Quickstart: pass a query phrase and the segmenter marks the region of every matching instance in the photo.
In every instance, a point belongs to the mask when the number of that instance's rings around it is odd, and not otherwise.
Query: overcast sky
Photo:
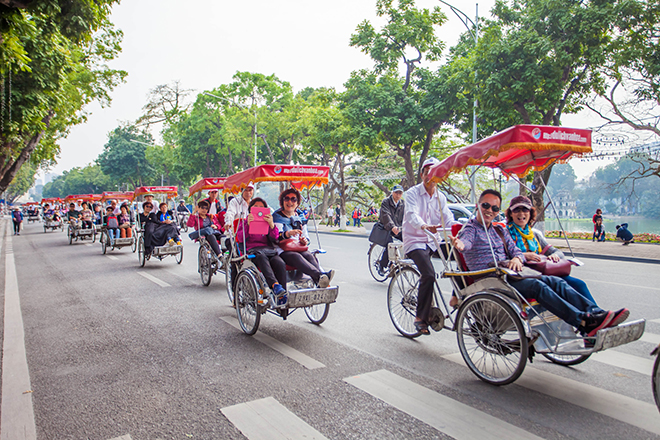
[[[341,88],[353,70],[371,67],[372,63],[367,55],[349,45],[349,39],[358,24],[365,19],[376,22],[375,0],[335,0],[328,2],[309,0],[245,0],[241,1],[205,0],[186,2],[179,0],[124,0],[113,9],[111,21],[124,32],[123,51],[109,66],[128,71],[127,81],[112,92],[112,106],[104,109],[95,104],[88,107],[90,114],[87,123],[73,128],[69,136],[61,142],[61,156],[53,171],[58,173],[76,166],[83,166],[95,160],[106,142],[108,133],[122,121],[132,121],[141,115],[149,90],[158,85],[180,80],[182,87],[200,92],[229,82],[237,70],[273,74],[290,83],[296,92],[308,86]],[[441,5],[449,21],[439,29],[439,36],[450,48],[465,29],[463,25],[446,6],[432,0],[417,0],[417,6],[428,8]],[[563,118],[564,125],[585,128],[595,123],[595,119],[586,115]],[[572,163],[579,178],[587,175],[604,162],[581,162],[575,159]],[[467,1],[454,2],[473,19],[475,14],[475,3]],[[479,4],[479,16],[488,16],[495,0],[482,0]]]

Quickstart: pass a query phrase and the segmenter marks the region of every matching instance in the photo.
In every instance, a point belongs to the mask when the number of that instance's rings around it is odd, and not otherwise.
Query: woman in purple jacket
[[[250,234],[250,225],[255,219],[251,212],[246,218],[239,221],[236,231],[236,237],[242,251],[244,242],[247,253],[255,256],[253,260],[255,264],[264,276],[268,284],[272,289],[275,296],[282,297],[286,290],[285,289],[287,276],[285,261],[278,255],[282,252],[276,245],[279,234],[279,230],[274,224],[271,214],[264,215],[263,218],[268,224],[268,234]],[[253,198],[248,206],[248,212],[254,207],[268,208],[266,202],[260,198]]]

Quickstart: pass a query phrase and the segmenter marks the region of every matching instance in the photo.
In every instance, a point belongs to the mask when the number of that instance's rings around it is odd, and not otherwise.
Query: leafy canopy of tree
[[[108,176],[117,184],[128,184],[128,188],[134,188],[153,181],[154,175],[154,169],[146,158],[147,146],[153,144],[153,139],[149,133],[141,132],[134,126],[117,127],[110,135],[103,151],[98,157],[97,162],[104,174]]]
[[[21,167],[9,186],[6,191],[6,200],[10,203],[12,203],[26,193],[34,184],[37,170],[37,166],[31,163],[27,163]]]
[[[59,197],[63,198],[71,194],[99,194],[105,191],[114,191],[118,190],[118,186],[109,176],[105,175],[98,164],[91,164],[84,167],[76,167],[64,172],[64,173],[45,185],[42,192],[42,197]]]

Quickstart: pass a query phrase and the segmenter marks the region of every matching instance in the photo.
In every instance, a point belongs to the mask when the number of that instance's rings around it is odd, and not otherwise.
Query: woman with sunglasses
[[[299,205],[301,200],[301,196],[298,190],[294,188],[290,188],[283,191],[279,197],[280,208],[273,215],[273,221],[280,231],[279,240],[296,239],[303,246],[307,246],[310,242],[307,227],[307,221],[303,213],[298,210]],[[322,288],[327,288],[334,275],[334,269],[327,272],[322,272],[318,262],[314,255],[308,251],[296,251],[284,250],[280,256],[285,261],[287,265],[294,267],[310,277],[316,285]]]
[[[159,223],[153,210],[153,203],[149,201],[145,201],[142,205],[142,211],[139,215],[139,220],[144,232],[145,253],[148,255],[152,252],[154,244],[153,243],[153,235]]]
[[[548,243],[541,231],[532,228],[536,218],[537,213],[530,199],[524,196],[516,196],[511,201],[506,211],[507,229],[516,245],[523,253],[526,261],[541,261],[540,255],[545,255],[551,261],[556,262],[565,257],[563,253]],[[569,275],[562,278],[572,287],[582,295],[595,304],[597,304],[584,281]]]
[[[192,215],[188,218],[187,225],[188,227],[192,227],[196,230],[188,235],[193,240],[197,239],[200,235],[206,237],[206,238],[217,257],[221,255],[221,251],[219,243],[222,237],[222,229],[221,222],[218,215],[209,214],[210,204],[207,200],[200,200],[194,210]]]

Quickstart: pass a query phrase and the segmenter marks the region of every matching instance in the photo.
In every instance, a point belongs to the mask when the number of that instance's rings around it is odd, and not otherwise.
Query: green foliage
[[[553,167],[551,177],[547,189],[550,191],[551,195],[555,195],[559,191],[565,190],[571,192],[573,191],[576,181],[576,176],[573,167],[568,163],[566,164],[558,164]]]
[[[105,191],[115,191],[119,189],[117,184],[108,176],[103,172],[98,164],[91,164],[81,168],[79,167],[72,168],[45,185],[42,192],[42,197],[59,197],[63,198],[71,194],[99,194]]]
[[[105,145],[103,151],[98,157],[97,162],[104,174],[108,176],[117,184],[127,183],[132,188],[155,182],[156,178],[153,167],[146,159],[147,144],[153,144],[151,135],[145,132],[140,132],[135,126],[117,127],[109,136],[108,141]]]
[[[27,163],[21,168],[12,181],[6,191],[6,198],[11,204],[13,202],[24,194],[34,185],[37,168],[35,164]]]

